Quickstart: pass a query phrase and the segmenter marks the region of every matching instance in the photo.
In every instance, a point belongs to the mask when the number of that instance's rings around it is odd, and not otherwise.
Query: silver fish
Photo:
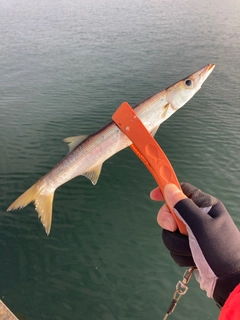
[[[55,191],[58,187],[77,176],[82,175],[87,177],[95,185],[97,182],[101,171],[103,162],[121,150],[129,146],[131,142],[119,129],[112,121],[95,133],[89,136],[84,136],[70,137],[63,140],[69,144],[70,153],[58,163],[51,171],[41,178],[10,205],[7,211],[23,208],[31,202],[34,202],[36,210],[47,234],[51,233],[50,232],[52,217],[52,205]],[[134,109],[138,116],[151,134],[154,136],[158,129],[161,123],[167,119],[193,97],[210,74],[215,66],[214,64],[209,64],[184,79],[177,82],[171,86],[136,105]]]

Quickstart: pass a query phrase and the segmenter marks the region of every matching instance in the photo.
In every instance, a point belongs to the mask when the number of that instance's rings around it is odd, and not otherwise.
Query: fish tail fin
[[[52,206],[54,195],[54,190],[50,192],[47,192],[40,188],[40,181],[38,181],[31,187],[26,191],[19,197],[8,207],[7,211],[9,211],[23,208],[29,204],[29,203],[34,202],[36,211],[38,212],[38,215],[44,227],[47,234],[48,235],[49,235],[51,227],[52,215]]]

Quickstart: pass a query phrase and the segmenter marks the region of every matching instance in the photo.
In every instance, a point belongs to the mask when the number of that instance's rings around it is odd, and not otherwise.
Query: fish
[[[20,196],[8,207],[7,211],[18,209],[22,209],[30,203],[34,201],[35,209],[47,235],[49,235],[52,221],[52,211],[54,195],[56,189],[65,183],[74,178],[81,175],[87,177],[95,186],[100,175],[103,163],[109,158],[130,145],[132,143],[127,136],[122,133],[115,123],[112,121],[96,132],[88,136],[75,136],[64,139],[69,146],[69,152],[58,164]],[[215,66],[214,64],[209,64],[183,79],[175,83],[162,91],[155,94],[135,106],[134,110],[152,136],[155,135],[160,125],[193,97],[210,74]]]

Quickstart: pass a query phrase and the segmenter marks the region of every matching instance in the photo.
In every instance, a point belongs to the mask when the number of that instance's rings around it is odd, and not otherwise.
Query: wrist
[[[215,288],[214,289],[213,298],[217,303],[220,307],[223,307],[226,301],[230,295],[239,284],[240,282],[240,272],[237,272],[233,274],[230,274],[220,277],[216,282]]]

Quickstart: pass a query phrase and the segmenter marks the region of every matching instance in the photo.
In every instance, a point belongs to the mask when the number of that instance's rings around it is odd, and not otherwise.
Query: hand
[[[176,224],[166,205],[161,208],[158,214],[158,223],[167,230],[163,230],[163,240],[175,262],[182,266],[196,266],[198,270],[194,272],[197,280],[200,284],[201,289],[206,290],[209,297],[214,298],[217,303],[222,306],[230,293],[237,285],[240,281],[240,235],[238,230],[223,204],[217,199],[212,196],[207,194],[185,182],[182,186],[183,192],[174,185],[170,184],[165,187],[164,196],[169,207],[173,209],[178,217],[187,225],[188,237],[183,235],[178,232]],[[162,194],[155,189],[151,193],[151,198],[155,200],[163,200]]]
[[[162,228],[173,232],[177,230],[177,224],[166,203],[160,209],[157,217],[157,221]],[[168,200],[168,204],[172,209],[176,203],[181,200],[187,198],[187,196],[173,184],[170,184],[166,186],[165,190],[165,194],[168,194],[167,198]],[[150,196],[151,199],[157,201],[164,201],[164,197],[161,192],[159,188],[155,188],[155,189],[151,191]]]

